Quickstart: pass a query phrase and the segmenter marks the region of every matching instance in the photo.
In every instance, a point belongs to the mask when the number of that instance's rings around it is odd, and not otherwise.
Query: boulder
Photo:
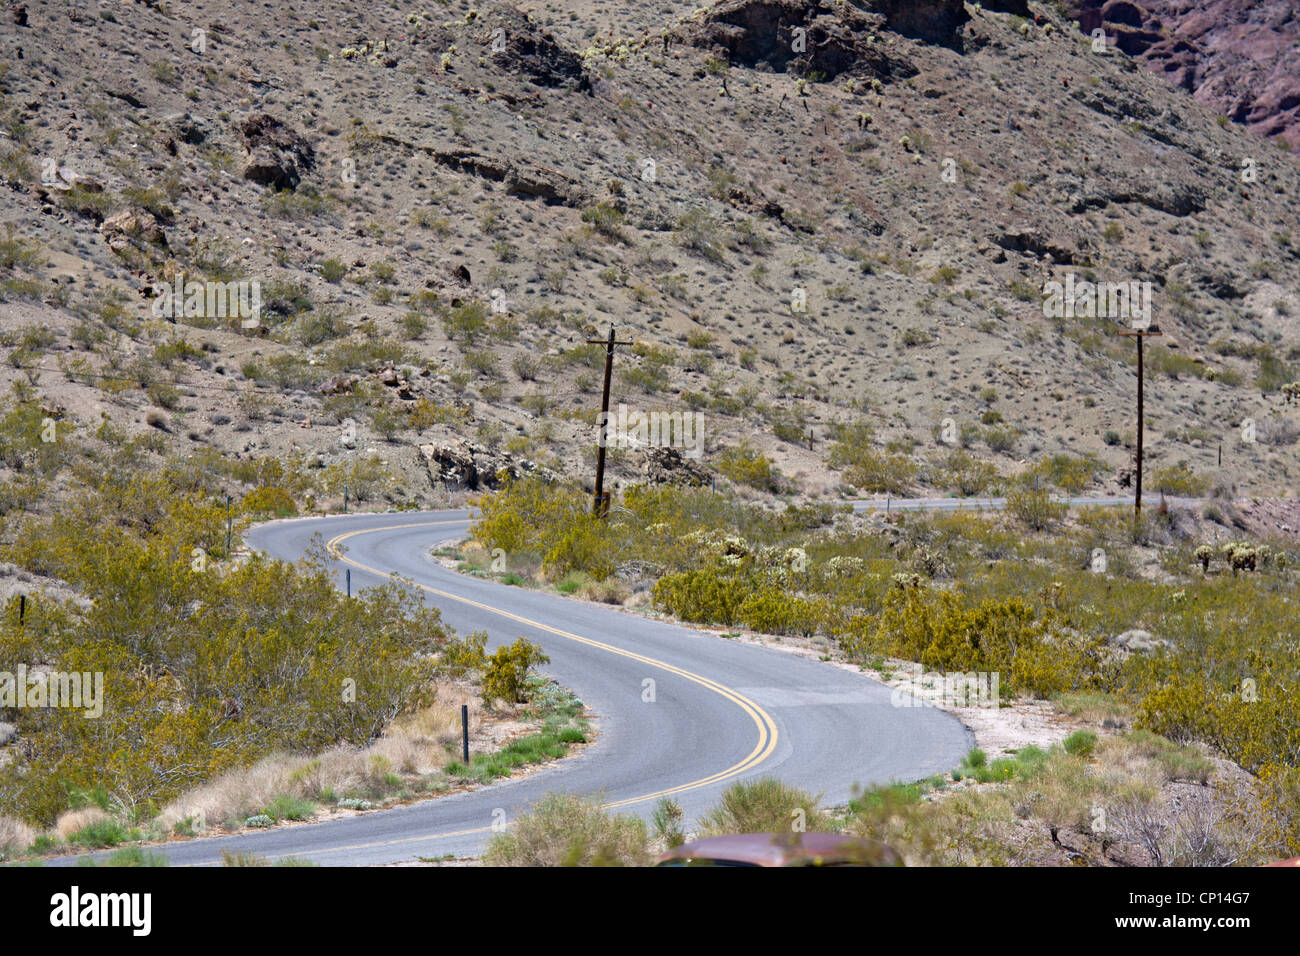
[[[315,166],[315,150],[301,135],[288,128],[284,123],[268,114],[258,114],[243,122],[239,128],[249,155],[242,174],[245,179],[277,189],[295,189],[307,171]]]
[[[1112,637],[1107,642],[1110,647],[1126,656],[1133,653],[1150,654],[1171,646],[1169,642],[1156,637],[1149,632],[1139,629],[1133,629]]]
[[[209,131],[205,122],[195,118],[187,112],[172,113],[163,118],[163,126],[167,133],[176,140],[191,145],[200,145],[208,138]]]
[[[163,247],[167,246],[165,234],[156,217],[151,213],[140,210],[126,210],[106,219],[98,229],[114,252],[124,252],[129,248],[144,243]]]
[[[503,480],[517,478],[527,473],[549,480],[555,480],[556,476],[548,470],[527,459],[515,459],[507,454],[494,452],[481,445],[462,441],[448,444],[429,444],[420,446],[420,452],[426,463],[431,481],[435,484],[449,485],[468,490],[493,489],[500,486]]]
[[[330,395],[347,393],[357,384],[357,378],[353,376],[338,374],[327,379],[316,388],[321,395]]]
[[[684,457],[677,449],[666,446],[652,446],[644,450],[644,458],[641,464],[641,472],[647,483],[660,485],[665,484],[701,486],[709,484],[711,475],[697,463]]]

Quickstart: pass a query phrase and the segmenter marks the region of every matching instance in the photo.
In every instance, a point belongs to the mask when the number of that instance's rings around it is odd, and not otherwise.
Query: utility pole
[[[1140,517],[1141,509],[1143,461],[1144,411],[1144,337],[1163,334],[1156,326],[1119,331],[1120,336],[1136,338],[1138,360],[1137,369],[1137,440],[1135,470],[1135,520]]]
[[[617,345],[629,345],[633,343],[616,341],[614,325],[611,323],[607,340],[598,339],[586,340],[588,344],[604,344],[606,349],[601,415],[598,421],[600,428],[593,508],[593,514],[603,518],[609,510],[609,497],[603,488],[608,430],[609,407],[614,351]]]

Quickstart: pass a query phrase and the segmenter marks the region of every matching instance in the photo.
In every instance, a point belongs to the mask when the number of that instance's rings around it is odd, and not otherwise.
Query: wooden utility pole
[[[1137,377],[1137,440],[1135,470],[1135,519],[1140,517],[1141,509],[1143,460],[1144,410],[1144,337],[1163,334],[1155,325],[1140,329],[1136,328],[1118,332],[1120,336],[1135,337],[1137,341],[1138,368]]]
[[[616,341],[614,324],[611,324],[607,340],[598,339],[586,340],[588,344],[601,344],[606,346],[605,366],[600,423],[600,428],[593,508],[593,514],[602,518],[609,512],[609,497],[603,488],[608,430],[609,407],[614,351],[616,346],[629,345],[633,343]]]

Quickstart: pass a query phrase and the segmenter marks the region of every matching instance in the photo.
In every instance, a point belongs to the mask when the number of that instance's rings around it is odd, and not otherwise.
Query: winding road
[[[934,708],[891,706],[891,689],[854,672],[788,653],[642,617],[633,613],[463,575],[442,567],[429,553],[440,543],[464,538],[471,520],[465,510],[291,519],[256,526],[249,535],[250,545],[280,559],[297,560],[318,536],[335,553],[339,585],[350,566],[353,589],[381,583],[394,573],[414,583],[459,633],[487,630],[490,648],[522,636],[541,645],[552,660],[543,670],[576,693],[596,715],[596,741],[579,753],[522,776],[477,789],[328,821],[170,843],[153,848],[175,865],[220,865],[222,851],[253,853],[271,859],[293,855],[324,865],[372,865],[432,857],[480,855],[492,833],[494,821],[513,820],[549,791],[600,793],[611,808],[647,817],[659,796],[672,795],[692,821],[709,809],[733,781],[770,775],[823,796],[824,803],[844,803],[858,786],[919,778],[956,767],[974,742],[958,720]],[[654,681],[653,703],[644,700],[648,680]],[[77,857],[59,857],[51,865],[74,862]]]

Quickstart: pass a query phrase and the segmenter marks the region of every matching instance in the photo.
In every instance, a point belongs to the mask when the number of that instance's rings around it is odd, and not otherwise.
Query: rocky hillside
[[[1044,314],[1046,282],[1150,282],[1160,339],[1148,346],[1148,467],[1187,466],[1191,474],[1260,495],[1295,490],[1295,425],[1282,394],[1300,357],[1300,161],[1224,116],[1149,72],[1123,51],[1101,54],[1056,6],[1032,2],[729,0],[707,7],[645,2],[346,4],[327,0],[262,7],[230,2],[90,4],[32,0],[10,5],[0,29],[0,169],[5,237],[0,242],[0,321],[9,354],[0,376],[88,435],[104,419],[152,439],[147,454],[290,458],[303,468],[377,458],[394,473],[390,501],[435,503],[515,467],[590,476],[603,355],[585,341],[616,326],[621,340],[613,398],[635,409],[703,412],[708,438],[701,467],[758,487],[816,495],[875,490],[869,479],[850,489],[826,454],[837,423],[868,421],[880,460],[906,455],[918,466],[909,487],[946,492],[964,487],[956,445],[1010,477],[1055,455],[1094,456],[1091,492],[1116,491],[1134,441],[1135,345],[1118,335],[1123,319]],[[184,290],[193,281],[258,283],[261,309],[255,321],[214,312]],[[672,475],[674,462],[621,449],[611,454],[616,480]],[[170,289],[182,292],[170,313],[158,304]]]
[[[1137,58],[1206,105],[1263,136],[1279,136],[1300,152],[1300,11],[1292,0],[1146,0],[1136,3],[1125,0],[1070,0],[1064,5],[1088,32],[1103,28],[1121,50]]]

